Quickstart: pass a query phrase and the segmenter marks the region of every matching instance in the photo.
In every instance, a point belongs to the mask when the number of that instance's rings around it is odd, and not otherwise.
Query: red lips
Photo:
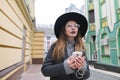
[[[74,34],[77,32],[73,31],[70,33]]]

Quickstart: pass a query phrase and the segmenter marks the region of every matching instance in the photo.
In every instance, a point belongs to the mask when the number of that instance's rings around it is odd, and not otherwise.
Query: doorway
[[[96,60],[97,58],[96,45],[95,41],[96,43],[96,36],[94,34],[92,37],[91,35],[90,46],[90,51],[91,55],[89,56],[91,56],[91,60]]]
[[[120,66],[120,28],[119,28],[117,37],[118,39],[118,54],[119,64]]]

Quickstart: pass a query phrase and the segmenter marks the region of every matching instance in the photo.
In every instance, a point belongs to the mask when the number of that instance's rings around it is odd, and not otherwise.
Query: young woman
[[[82,15],[78,13],[73,12],[69,12],[62,15],[56,20],[54,28],[55,34],[58,40],[53,44],[49,50],[42,67],[41,70],[44,76],[49,76],[50,78],[50,80],[84,80],[90,77],[90,72],[88,62],[86,56],[84,44],[82,40],[82,37],[84,37],[86,32],[87,32],[87,26],[88,26],[86,18]],[[82,52],[82,56],[73,56],[74,53],[72,52]]]

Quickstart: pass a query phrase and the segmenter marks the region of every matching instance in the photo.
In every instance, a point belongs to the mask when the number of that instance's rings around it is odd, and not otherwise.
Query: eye
[[[81,26],[79,24],[75,24],[74,27],[79,28]]]
[[[72,24],[74,25],[71,24],[67,24],[66,27],[72,28],[70,27],[79,28],[81,26],[78,24]]]
[[[72,25],[68,24],[67,27],[72,27]]]

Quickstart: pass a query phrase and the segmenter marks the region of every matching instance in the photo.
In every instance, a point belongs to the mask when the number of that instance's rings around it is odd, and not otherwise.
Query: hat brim
[[[57,38],[59,38],[61,29],[69,20],[74,20],[77,24],[81,25],[80,26],[79,30],[81,37],[84,37],[87,31],[88,24],[86,18],[82,15],[78,13],[74,12],[68,12],[70,13],[66,13],[64,14],[59,17],[58,18],[55,23],[54,27],[54,31]]]

